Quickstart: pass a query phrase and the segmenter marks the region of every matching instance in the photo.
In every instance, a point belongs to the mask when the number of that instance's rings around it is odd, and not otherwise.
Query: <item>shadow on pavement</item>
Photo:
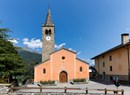
[[[115,83],[112,82],[104,81],[105,80],[101,80],[97,79],[99,80],[95,79],[90,79],[91,81],[103,84],[107,85],[111,85]]]
[[[114,85],[114,82],[110,82],[99,79],[98,80],[96,79],[90,79],[91,81],[99,83],[106,85]],[[119,84],[122,86],[126,86],[130,87],[130,85],[128,84]]]

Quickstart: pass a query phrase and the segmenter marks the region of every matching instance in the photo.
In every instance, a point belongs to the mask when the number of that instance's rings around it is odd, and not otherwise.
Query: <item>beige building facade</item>
[[[111,81],[113,77],[117,75],[118,76],[120,81],[125,82],[126,82],[130,83],[130,49],[129,34],[127,33],[123,34],[121,36],[121,44],[106,51],[92,58],[93,59],[95,60],[95,67],[101,79],[108,81]]]

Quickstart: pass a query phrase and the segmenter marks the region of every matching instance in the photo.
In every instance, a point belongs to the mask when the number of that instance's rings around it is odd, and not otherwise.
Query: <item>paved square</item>
[[[85,93],[85,88],[87,87],[89,89],[94,89],[96,90],[88,90],[88,93],[102,93],[103,95],[104,91],[97,91],[96,89],[103,89],[107,88],[108,89],[115,90],[116,88],[114,84],[107,83],[103,83],[102,81],[102,83],[91,81],[90,80],[88,84],[77,84],[73,85],[68,83],[62,84],[57,84],[57,86],[44,86],[42,87],[49,88],[65,88],[63,87],[72,88],[81,88],[81,90],[67,90],[67,92],[80,93]],[[126,85],[124,86],[122,85],[117,89],[122,90],[123,88],[124,92],[124,95],[130,95],[130,86]],[[64,90],[58,90],[50,89],[52,90],[48,89],[44,89],[43,92],[64,92]],[[34,90],[20,90],[16,92],[39,92],[39,90],[32,89]],[[36,85],[29,84],[29,85],[26,86],[28,87],[39,87]],[[108,92],[108,94],[113,94],[113,92]]]

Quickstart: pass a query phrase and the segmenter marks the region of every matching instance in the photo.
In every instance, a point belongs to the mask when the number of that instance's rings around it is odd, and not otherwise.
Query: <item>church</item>
[[[54,49],[55,41],[55,27],[52,21],[51,13],[49,8],[48,7],[48,11],[45,23],[42,26],[42,62],[38,64],[34,67],[34,82],[47,81],[52,80],[50,81],[55,81],[59,83],[67,83],[73,80],[74,79],[80,79],[85,78],[83,79],[89,80],[89,64],[83,60],[80,59],[76,57],[76,52],[73,51],[66,48],[62,48],[58,50],[55,51]]]

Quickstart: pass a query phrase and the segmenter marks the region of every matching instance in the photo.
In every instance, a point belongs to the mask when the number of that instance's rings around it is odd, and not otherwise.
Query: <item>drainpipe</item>
[[[130,85],[130,64],[129,55],[130,57],[129,52],[129,47],[127,45],[127,49],[128,61],[128,82]]]

